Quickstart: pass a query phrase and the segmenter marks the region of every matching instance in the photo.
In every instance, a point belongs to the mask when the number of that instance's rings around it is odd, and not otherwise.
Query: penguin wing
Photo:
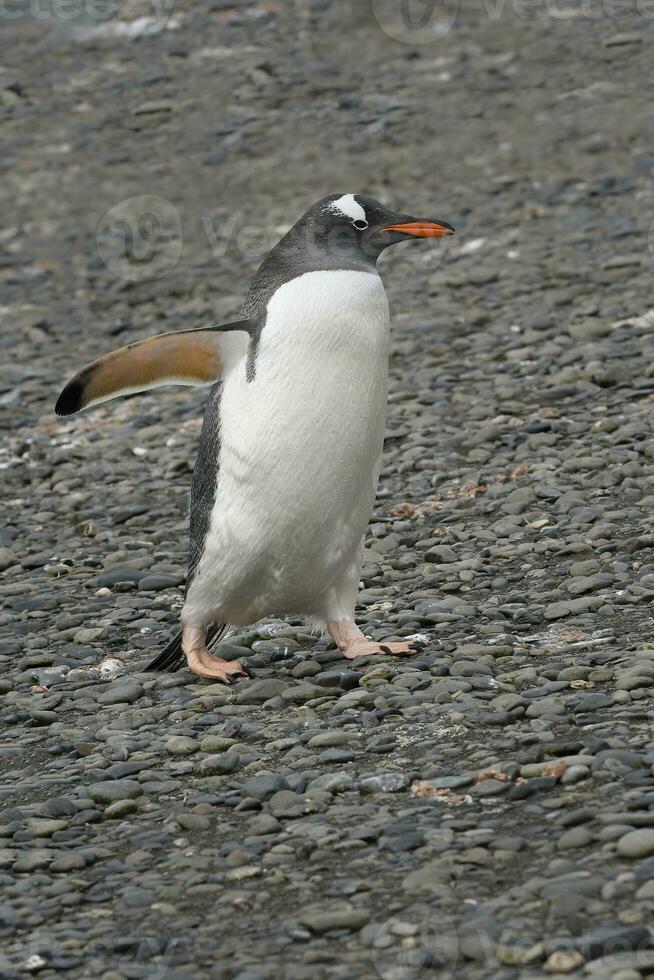
[[[166,333],[126,346],[97,359],[77,373],[66,385],[59,396],[55,408],[56,415],[66,416],[113,398],[166,385],[181,385],[198,386],[214,384],[222,372],[224,333],[242,330],[255,338],[259,332],[257,320],[246,319],[211,327]]]

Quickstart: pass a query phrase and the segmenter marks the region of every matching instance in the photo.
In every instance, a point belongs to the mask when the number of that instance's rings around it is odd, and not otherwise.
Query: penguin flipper
[[[142,669],[146,672],[163,671],[175,672],[186,664],[186,658],[182,650],[182,632],[180,629],[171,639],[164,649]],[[229,628],[229,624],[213,624],[208,628],[205,642],[208,649],[220,641]]]
[[[244,319],[216,326],[166,333],[126,346],[97,359],[77,373],[66,385],[59,396],[55,408],[56,414],[62,416],[71,415],[81,410],[119,396],[140,392],[165,385],[188,385],[192,386],[213,385],[218,379],[222,370],[224,333],[242,331],[255,338],[258,334],[260,324],[254,319]]]

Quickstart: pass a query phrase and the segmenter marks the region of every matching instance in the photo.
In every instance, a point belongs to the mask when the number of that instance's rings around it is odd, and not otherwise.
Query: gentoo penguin
[[[383,444],[389,356],[389,309],[376,261],[386,247],[409,239],[448,236],[455,230],[445,221],[424,220],[390,210],[369,196],[351,193],[330,195],[312,206],[270,252],[257,272],[236,322],[163,334],[110,353],[82,369],[64,388],[56,404],[57,415],[68,415],[118,396],[168,384],[212,385],[193,474],[190,525],[190,558],[180,632],[149,667],[175,670],[185,661],[197,676],[229,684],[248,672],[239,662],[218,659],[209,650],[230,626],[244,626],[270,615],[301,614],[312,628],[326,628],[346,658],[375,654],[407,655],[421,648],[413,642],[379,643],[370,641],[355,624],[355,604],[363,558],[363,538],[375,496]]]

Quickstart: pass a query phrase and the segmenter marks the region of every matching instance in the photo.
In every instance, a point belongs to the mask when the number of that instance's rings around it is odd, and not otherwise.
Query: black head
[[[306,212],[280,244],[289,245],[298,250],[306,249],[307,257],[322,253],[336,261],[339,256],[349,261],[356,260],[365,264],[374,264],[383,250],[391,245],[414,238],[423,238],[443,237],[454,233],[452,226],[446,222],[420,218],[391,210],[373,198],[360,194],[334,194],[319,201]]]

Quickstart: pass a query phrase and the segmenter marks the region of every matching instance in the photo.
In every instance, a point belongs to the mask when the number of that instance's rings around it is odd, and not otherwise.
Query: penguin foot
[[[242,677],[252,677],[253,675],[250,669],[237,661],[227,661],[212,655],[205,645],[205,629],[196,627],[184,627],[182,634],[182,647],[190,670],[199,677],[230,686]]]
[[[202,650],[196,649],[187,654],[188,667],[193,673],[202,678],[230,686],[236,683],[241,677],[253,677],[251,670],[237,661],[227,661],[214,657],[206,648]]]
[[[401,642],[377,642],[369,640],[356,625],[353,621],[332,621],[328,623],[328,630],[344,656],[349,659],[379,655],[407,656],[418,653],[425,648],[425,644],[418,640],[409,640]]]
[[[357,640],[341,651],[344,657],[348,659],[378,655],[383,655],[406,656],[418,653],[425,647],[421,644],[415,641],[382,643],[367,640],[364,636],[364,638]]]

